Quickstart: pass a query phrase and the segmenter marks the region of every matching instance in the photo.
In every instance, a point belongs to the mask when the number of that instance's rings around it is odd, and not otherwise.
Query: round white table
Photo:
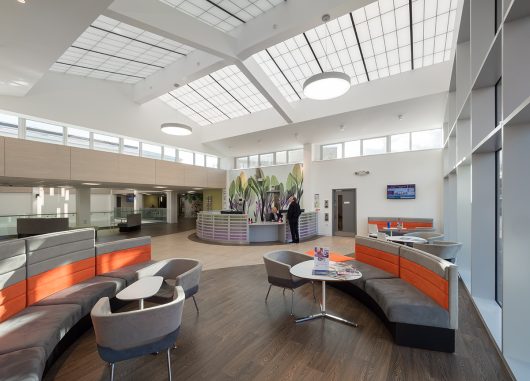
[[[313,275],[314,261],[310,260],[299,263],[290,269],[291,274],[300,278],[301,278],[319,281],[322,283],[322,300],[320,313],[297,319],[295,323],[299,323],[320,318],[326,318],[347,324],[356,327],[359,325],[352,321],[350,321],[334,315],[328,314],[326,310],[326,282],[348,281],[358,279],[362,277],[362,274],[358,271],[349,275],[344,278],[338,278],[322,275]],[[335,262],[330,262],[330,268],[331,270]]]
[[[139,300],[139,308],[144,310],[144,299],[152,296],[156,294],[159,290],[163,282],[164,278],[160,276],[149,276],[140,279],[124,289],[115,296],[120,300],[127,301],[135,300]]]
[[[386,240],[393,242],[404,244],[408,244],[419,243],[424,244],[428,242],[426,239],[420,237],[410,236],[390,236],[385,238],[388,239]]]

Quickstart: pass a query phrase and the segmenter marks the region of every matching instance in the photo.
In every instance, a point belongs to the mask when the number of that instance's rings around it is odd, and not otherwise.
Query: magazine
[[[314,249],[314,263],[313,274],[318,275],[327,275],[329,271],[329,249],[315,246]]]
[[[348,264],[343,263],[331,262],[327,270],[321,270],[313,269],[313,275],[322,275],[334,278],[339,280],[344,279],[342,280],[350,279],[353,277],[361,275],[358,269]]]

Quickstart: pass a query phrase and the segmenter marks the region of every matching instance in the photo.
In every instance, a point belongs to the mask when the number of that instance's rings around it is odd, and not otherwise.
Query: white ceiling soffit
[[[199,20],[224,32],[228,32],[242,25],[265,12],[284,2],[286,0],[160,0],[160,1],[185,13]]]
[[[200,125],[207,125],[235,118],[273,107],[258,90],[235,65],[231,65],[203,77],[168,93],[159,98]]]
[[[105,16],[99,16],[51,67],[52,71],[128,83],[135,83],[151,75],[192,52],[193,48]]]
[[[255,54],[254,58],[287,100],[292,103],[303,98],[303,84],[306,79],[315,74],[327,71],[339,71],[350,75],[352,85],[382,78],[450,60],[457,5],[457,0],[413,0],[411,10],[409,0],[379,0],[355,11],[344,15]],[[412,28],[409,20],[412,13]]]
[[[55,0],[27,1],[24,5],[16,1],[0,1],[0,95],[24,96],[32,87],[48,70],[55,61],[85,29],[94,20],[109,6],[112,0],[71,0],[67,1]]]

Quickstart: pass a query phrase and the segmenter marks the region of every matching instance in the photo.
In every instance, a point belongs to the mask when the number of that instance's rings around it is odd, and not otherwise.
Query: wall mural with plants
[[[264,221],[267,215],[271,212],[272,206],[276,206],[279,210],[288,208],[288,199],[295,194],[300,203],[303,195],[303,169],[302,164],[295,164],[292,166],[288,165],[242,170],[237,170],[231,171],[230,175],[232,179],[229,186],[228,195],[228,200],[229,208],[240,210],[247,214],[256,221]]]

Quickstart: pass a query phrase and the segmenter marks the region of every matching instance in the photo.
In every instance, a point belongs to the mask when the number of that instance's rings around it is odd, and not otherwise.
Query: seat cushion
[[[81,310],[82,316],[88,315],[93,307],[99,299],[105,296],[111,298],[115,296],[117,292],[125,288],[125,279],[97,276],[90,279],[74,285],[53,294],[33,305],[48,305],[71,304],[76,304],[81,306]]]
[[[367,280],[365,286],[365,290],[378,304],[391,322],[395,322],[444,328],[450,328],[449,315],[448,311],[439,306],[436,302],[402,279],[396,278],[394,279],[377,279]]]
[[[46,355],[43,348],[36,347],[24,349],[1,355],[0,356],[1,379],[4,381],[37,381],[41,380],[46,361]]]
[[[344,263],[351,265],[356,268],[361,272],[362,276],[361,278],[354,280],[349,282],[361,289],[365,291],[365,284],[367,280],[376,279],[389,279],[396,278],[396,276],[369,264],[355,260],[352,260]]]
[[[146,262],[139,263],[124,267],[118,269],[113,271],[101,274],[100,275],[104,277],[109,277],[122,279],[126,281],[127,286],[133,283],[139,279],[137,271],[146,267],[156,262],[154,261],[144,261]]]
[[[82,317],[81,306],[74,304],[66,304],[62,305],[38,306],[31,306],[27,308],[0,324],[0,355],[18,350],[35,347],[43,347],[47,358],[50,355],[54,348],[65,335]]]

